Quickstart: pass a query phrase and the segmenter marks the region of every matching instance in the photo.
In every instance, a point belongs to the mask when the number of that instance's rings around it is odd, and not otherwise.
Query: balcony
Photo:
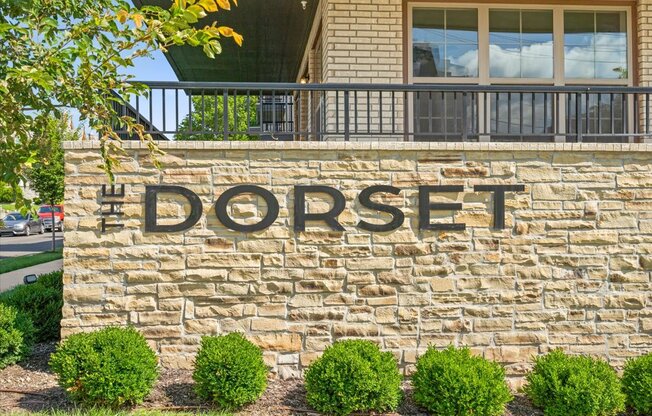
[[[613,143],[645,142],[651,133],[650,110],[652,88],[609,86],[495,86],[455,85],[308,84],[146,82],[149,91],[141,96],[124,97],[125,103],[118,113],[134,115],[155,139],[210,140],[347,141],[422,141],[475,142],[590,142]],[[119,127],[115,130],[124,138],[128,134]]]

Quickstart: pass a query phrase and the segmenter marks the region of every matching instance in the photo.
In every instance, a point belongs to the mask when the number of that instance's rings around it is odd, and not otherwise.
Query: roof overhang
[[[229,11],[219,11],[210,15],[198,22],[199,26],[209,25],[216,19],[220,25],[229,26],[244,36],[244,44],[240,48],[230,39],[221,39],[223,53],[214,59],[207,58],[201,49],[187,46],[170,48],[166,56],[180,81],[217,82],[296,82],[299,70],[319,1],[315,0],[308,0],[304,11],[300,0],[239,0],[239,7],[234,7]],[[132,0],[136,6],[155,5],[168,8],[171,0]]]

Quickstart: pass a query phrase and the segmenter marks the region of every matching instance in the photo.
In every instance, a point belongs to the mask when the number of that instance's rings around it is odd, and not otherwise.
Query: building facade
[[[652,350],[652,145],[648,144],[649,130],[651,1],[454,2],[331,0],[300,2],[285,0],[267,11],[267,2],[243,1],[233,18],[245,34],[250,26],[251,50],[238,51],[236,68],[207,63],[188,50],[171,50],[170,59],[182,83],[150,83],[152,94],[129,104],[151,123],[152,133],[178,138],[186,134],[208,135],[218,141],[162,142],[161,170],[154,167],[145,145],[127,141],[114,186],[101,185],[97,143],[66,143],[66,198],[64,335],[110,325],[134,324],[151,341],[165,366],[190,367],[201,336],[239,331],[264,348],[266,360],[280,377],[296,377],[334,340],[353,337],[371,339],[394,353],[407,374],[427,346],[468,345],[476,353],[505,364],[515,386],[537,356],[553,348],[601,356],[620,367],[626,358]],[[271,33],[267,21],[282,21],[287,30]],[[299,40],[278,42],[279,35]],[[192,120],[180,129],[180,117]]]

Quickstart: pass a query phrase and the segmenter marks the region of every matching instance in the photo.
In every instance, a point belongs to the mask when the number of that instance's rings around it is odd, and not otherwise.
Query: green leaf
[[[196,23],[198,20],[197,15],[191,12],[191,11],[185,10],[183,16],[184,18],[187,23]]]

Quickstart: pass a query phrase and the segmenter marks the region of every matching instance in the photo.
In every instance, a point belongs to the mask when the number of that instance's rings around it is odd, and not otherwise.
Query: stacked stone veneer
[[[189,367],[201,335],[242,331],[265,350],[267,362],[283,377],[295,376],[333,341],[347,337],[364,337],[394,352],[408,372],[426,346],[468,345],[477,353],[506,364],[514,381],[529,367],[531,357],[555,347],[607,357],[614,364],[652,349],[652,147],[644,145],[571,145],[276,143],[164,143],[163,170],[156,169],[139,143],[125,143],[127,156],[116,172],[116,183],[127,184],[122,229],[100,234],[100,184],[106,183],[95,143],[66,143],[65,296],[63,336],[109,325],[133,324],[150,340],[166,366]],[[212,205],[224,190],[236,184],[259,184],[279,197],[280,217],[270,229],[247,235],[226,230],[217,220]],[[195,228],[184,233],[154,234],[144,232],[144,192],[146,184],[176,184],[192,189],[203,200],[205,215]],[[339,218],[347,230],[343,233],[329,231],[317,223],[301,234],[292,231],[293,185],[321,184],[339,188],[347,197],[347,209]],[[354,227],[360,218],[376,218],[376,214],[359,206],[357,196],[362,189],[373,184],[391,184],[404,190],[400,196],[383,199],[406,212],[406,224],[396,232],[371,234]],[[464,210],[456,213],[433,212],[433,221],[465,222],[469,229],[459,232],[418,232],[417,227],[417,189],[418,185],[464,184],[465,193],[433,195],[431,201],[463,203]],[[491,194],[472,191],[472,184],[525,184],[525,192],[507,195],[507,230],[493,230]],[[247,197],[233,200],[231,215],[249,223],[266,212],[260,201]],[[185,206],[172,198],[159,204],[159,214],[171,221],[182,216]],[[330,203],[315,194],[307,205],[312,212],[325,211]]]

